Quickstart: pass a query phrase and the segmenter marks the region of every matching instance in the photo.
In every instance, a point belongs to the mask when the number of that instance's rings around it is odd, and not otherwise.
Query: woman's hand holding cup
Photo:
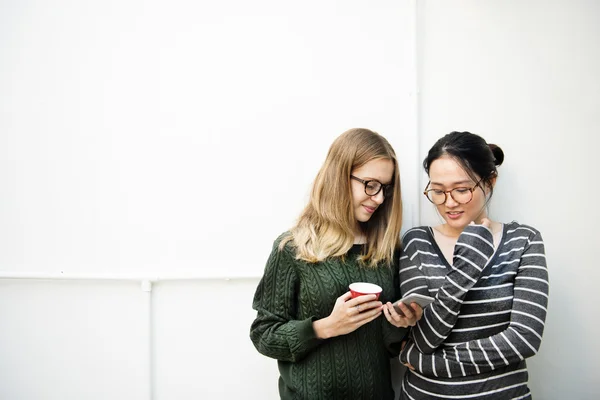
[[[360,327],[372,321],[381,315],[383,306],[382,302],[378,301],[379,296],[381,292],[381,288],[376,285],[379,290],[377,293],[364,294],[355,291],[351,284],[351,290],[338,297],[331,313],[328,317],[313,322],[313,327],[318,338],[324,339],[351,333]]]

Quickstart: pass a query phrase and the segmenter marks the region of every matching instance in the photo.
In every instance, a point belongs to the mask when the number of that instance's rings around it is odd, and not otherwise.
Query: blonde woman
[[[264,355],[277,359],[280,373],[279,392],[282,399],[394,399],[390,373],[390,358],[398,354],[400,342],[406,334],[406,327],[414,325],[421,313],[404,307],[405,317],[395,315],[397,327],[380,317],[385,303],[399,299],[398,267],[394,262],[398,256],[402,209],[398,164],[394,150],[383,136],[366,129],[350,129],[337,138],[331,146],[325,161],[314,182],[309,202],[294,227],[276,240],[254,297],[253,307],[258,313],[251,327],[250,336],[257,350]],[[370,282],[384,288],[378,300],[374,294],[352,298],[348,288],[352,282]]]

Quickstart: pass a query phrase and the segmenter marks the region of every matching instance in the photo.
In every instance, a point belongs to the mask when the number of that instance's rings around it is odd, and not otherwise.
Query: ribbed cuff
[[[303,355],[304,355],[319,345],[323,340],[318,338],[315,331],[314,332],[313,323],[316,319],[315,317],[311,317],[311,318],[299,321],[295,321],[296,339],[296,349],[293,351]]]

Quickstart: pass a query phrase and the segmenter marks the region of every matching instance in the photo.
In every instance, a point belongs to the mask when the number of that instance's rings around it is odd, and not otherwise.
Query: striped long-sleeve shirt
[[[531,397],[527,384],[528,376],[525,359],[537,353],[541,343],[547,309],[548,293],[548,276],[543,242],[540,233],[531,227],[513,222],[505,225],[498,248],[494,249],[492,233],[484,226],[467,226],[455,246],[452,266],[447,263],[429,227],[414,228],[406,233],[403,239],[404,250],[400,262],[401,294],[418,293],[434,297],[435,301],[424,310],[423,317],[411,331],[410,339],[399,357],[401,361],[410,363],[416,369],[405,374],[401,398],[408,399],[526,399]]]

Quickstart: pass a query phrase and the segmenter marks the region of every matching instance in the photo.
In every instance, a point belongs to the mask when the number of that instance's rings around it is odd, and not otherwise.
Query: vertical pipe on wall
[[[411,50],[412,58],[412,90],[413,94],[412,98],[414,122],[414,130],[416,138],[417,170],[416,180],[418,185],[418,189],[415,201],[416,213],[416,220],[413,226],[421,226],[421,195],[420,197],[421,183],[419,178],[421,175],[421,166],[422,150],[420,122],[420,97],[419,74],[418,25],[419,7],[418,0],[411,0],[411,28],[412,46]]]
[[[149,280],[143,280],[141,283],[141,290],[145,293],[147,308],[146,306],[147,320],[147,333],[146,337],[147,341],[147,362],[148,366],[147,371],[148,376],[147,397],[149,400],[153,400],[154,372],[153,374],[154,368],[153,341],[152,306],[152,282]]]
[[[410,156],[409,165],[409,170],[414,174],[410,178],[415,179],[407,184],[415,186],[403,189],[404,203],[409,211],[410,221],[408,228],[420,225],[421,218],[420,199],[421,181],[420,183],[421,169],[420,159],[421,155],[420,118],[420,108],[418,70],[419,66],[418,59],[418,0],[409,0],[408,4],[407,21],[407,57],[410,61],[407,67],[408,105],[410,109],[407,114],[406,128],[408,133],[407,137],[408,141],[407,145],[415,148],[415,154]]]

